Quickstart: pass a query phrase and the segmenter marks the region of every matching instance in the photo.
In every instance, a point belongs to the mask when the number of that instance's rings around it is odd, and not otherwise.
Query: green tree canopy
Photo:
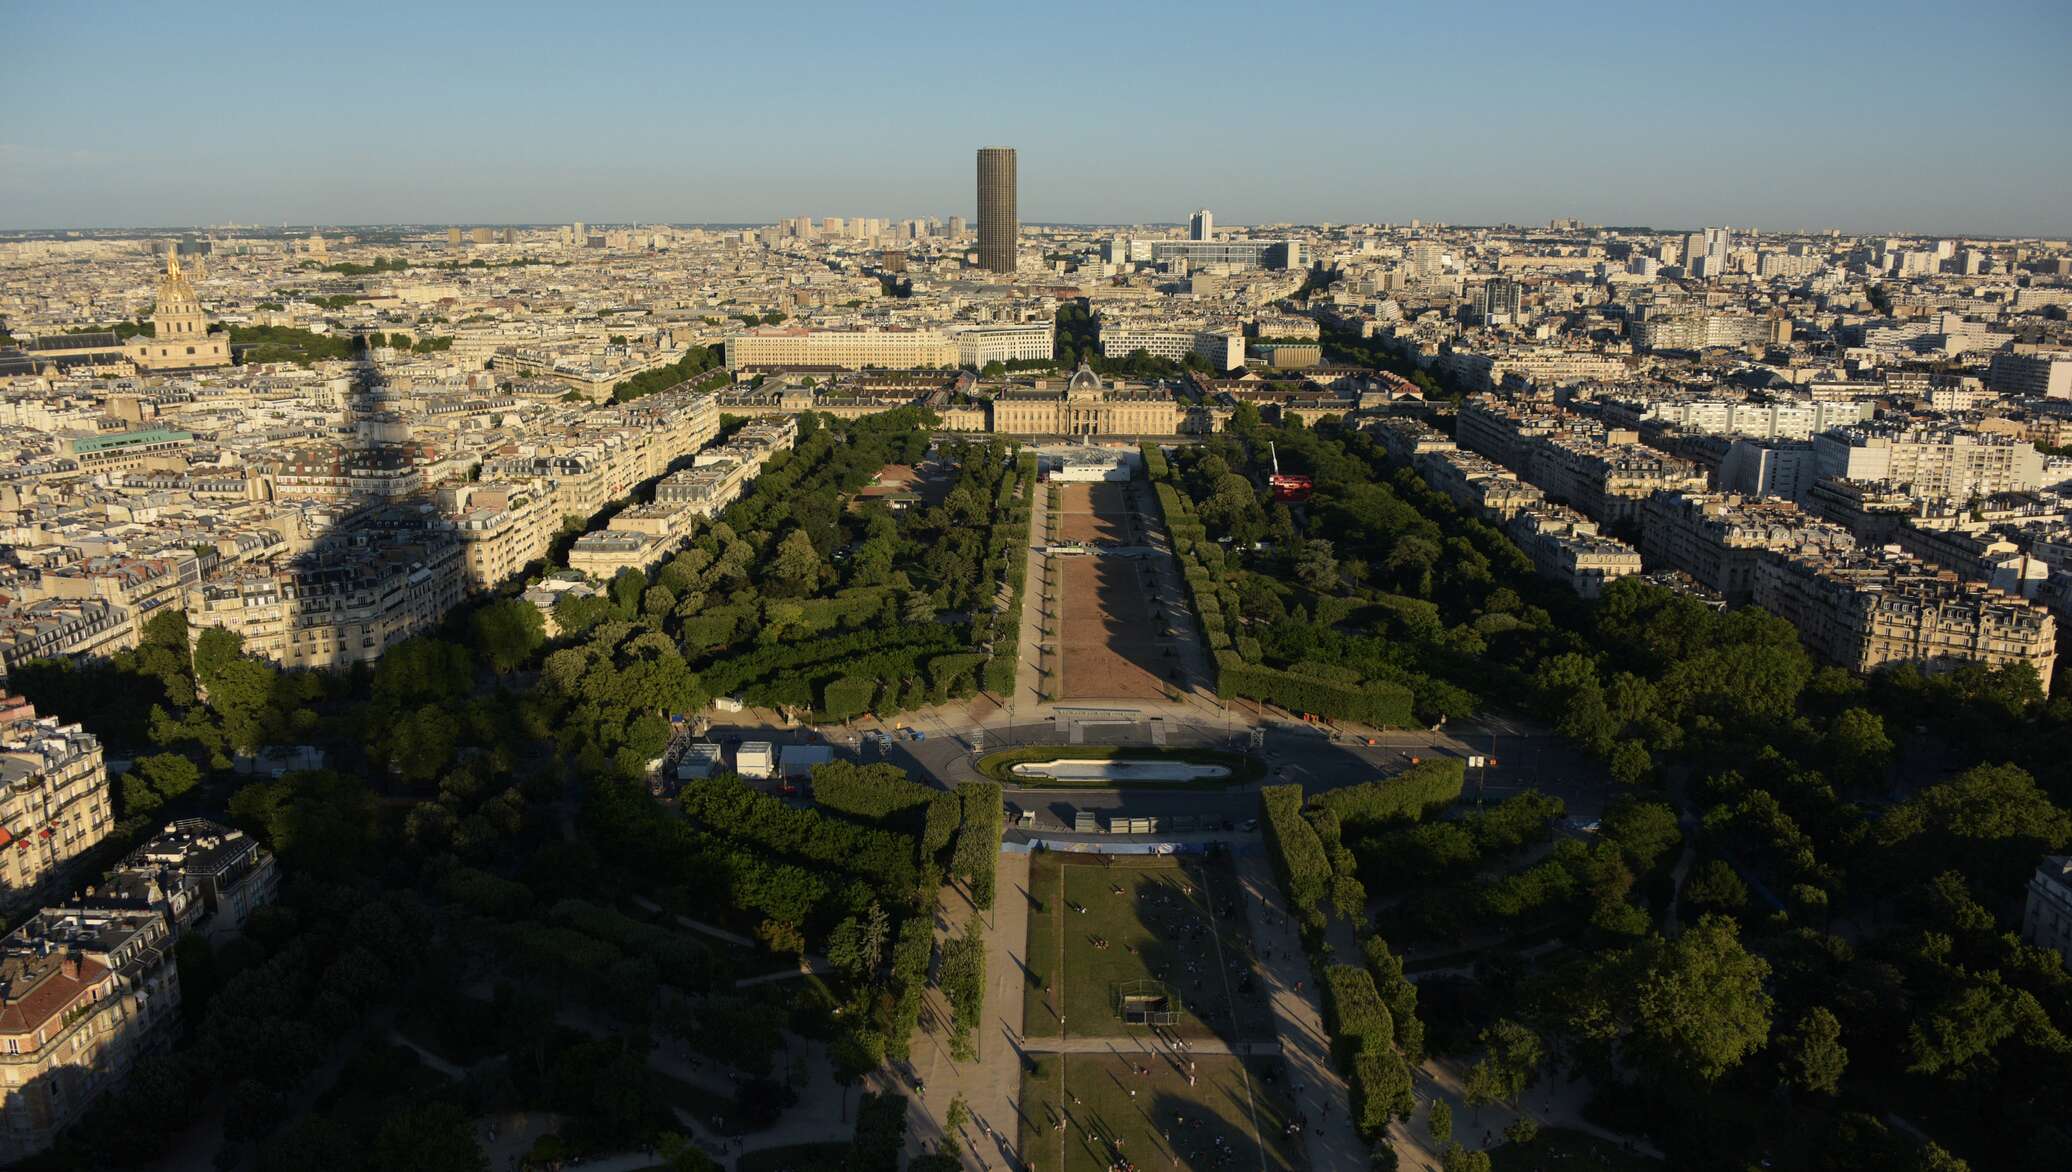
[[[1765,987],[1770,965],[1744,948],[1732,919],[1707,915],[1674,941],[1655,943],[1647,957],[1637,988],[1637,1026],[1634,1039],[1641,1057],[1669,1077],[1693,1077],[1705,1083],[1715,1082],[1768,1041],[1773,1000]]]

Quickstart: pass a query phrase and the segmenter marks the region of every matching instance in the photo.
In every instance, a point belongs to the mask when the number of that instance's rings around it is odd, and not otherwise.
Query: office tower
[[[1716,280],[1726,275],[1728,254],[1731,241],[1731,228],[1706,228],[1701,238],[1693,234],[1691,253],[1695,275],[1707,280]]]
[[[1212,239],[1214,231],[1213,216],[1209,209],[1196,210],[1190,220],[1190,239],[1196,241],[1206,241]]]
[[[462,242],[462,229],[458,227],[449,227],[447,230],[447,242],[449,246],[458,247]]]
[[[1016,270],[1018,235],[1017,178],[1017,157],[1014,148],[988,147],[979,149],[977,156],[978,238],[980,266],[993,272],[1012,273]]]
[[[1500,319],[1506,322],[1515,322],[1522,312],[1522,288],[1516,281],[1505,278],[1493,278],[1485,283],[1481,292],[1481,311],[1485,322],[1493,322]]]
[[[953,240],[960,240],[964,237],[966,230],[966,219],[961,216],[952,216],[948,218],[947,235]]]

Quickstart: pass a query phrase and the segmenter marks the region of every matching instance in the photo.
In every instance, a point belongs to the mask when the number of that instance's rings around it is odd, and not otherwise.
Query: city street
[[[1084,706],[1039,704],[1023,718],[982,701],[909,713],[890,727],[865,719],[848,727],[733,723],[713,725],[706,737],[724,744],[731,738],[831,745],[841,758],[863,762],[888,761],[945,788],[982,778],[975,761],[986,753],[1011,746],[1076,744],[1215,749],[1256,755],[1267,771],[1258,783],[1220,789],[1009,786],[1008,801],[1038,811],[1039,830],[1071,825],[1064,808],[1155,815],[1186,813],[1209,818],[1245,818],[1257,813],[1256,784],[1299,783],[1312,792],[1368,781],[1400,771],[1414,758],[1494,756],[1497,766],[1468,770],[1464,801],[1497,801],[1532,788],[1563,799],[1572,818],[1595,819],[1606,798],[1603,769],[1554,735],[1499,716],[1455,724],[1441,732],[1392,730],[1332,733],[1245,702],[1204,710],[1192,704],[1117,706],[1097,721],[1075,718]],[[886,730],[894,736],[889,751],[881,751],[868,734]],[[973,719],[966,709],[981,704],[994,711],[982,720]],[[902,738],[900,727],[922,731],[924,740]],[[1250,732],[1260,728],[1260,746],[1253,750]],[[1082,725],[1075,741],[1072,723]]]

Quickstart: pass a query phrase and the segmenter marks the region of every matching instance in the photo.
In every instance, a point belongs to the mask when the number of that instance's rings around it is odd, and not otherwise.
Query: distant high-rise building
[[[1422,277],[1435,277],[1441,275],[1444,269],[1444,252],[1441,246],[1435,243],[1421,241],[1412,245],[1408,251],[1408,266],[1413,276]]]
[[[950,216],[947,223],[947,235],[953,240],[960,240],[965,236],[967,226],[965,218],[961,216]]]
[[[447,241],[448,245],[458,247],[462,242],[462,229],[458,227],[449,227],[447,230]]]
[[[1212,239],[1214,234],[1213,213],[1207,209],[1199,209],[1190,217],[1190,239],[1196,241],[1206,241]]]
[[[1485,283],[1481,292],[1481,311],[1485,322],[1503,321],[1514,324],[1522,312],[1522,288],[1518,282],[1505,278],[1493,278]]]
[[[979,149],[977,156],[977,179],[979,256],[981,267],[994,272],[1011,273],[1016,270],[1019,228],[1017,196],[1017,156],[1014,148],[988,147]]]
[[[1717,280],[1727,273],[1728,254],[1731,242],[1731,228],[1706,228],[1701,238],[1695,235],[1691,237],[1692,244],[1691,257],[1697,276],[1707,280]]]

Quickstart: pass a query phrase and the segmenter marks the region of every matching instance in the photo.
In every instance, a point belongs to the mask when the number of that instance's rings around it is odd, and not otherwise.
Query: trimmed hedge
[[[934,945],[931,917],[923,914],[907,917],[901,925],[892,953],[892,982],[898,992],[885,1023],[886,1051],[889,1058],[903,1061],[911,1056],[911,1038],[919,1023]]]
[[[1393,1045],[1394,1033],[1392,1018],[1370,975],[1364,968],[1339,963],[1325,969],[1324,984],[1327,1027],[1331,1033],[1334,1054],[1342,1068],[1347,1067],[1359,1052],[1375,1043],[1385,1048]]]
[[[897,766],[882,763],[861,765],[846,761],[833,761],[815,767],[812,772],[813,798],[818,805],[867,821],[885,823],[900,821],[902,815],[912,815],[946,792],[915,782]]]
[[[1394,1029],[1394,1039],[1398,1048],[1412,1061],[1422,1060],[1424,1053],[1424,1028],[1416,1013],[1418,989],[1405,975],[1402,961],[1392,953],[1384,939],[1377,935],[1363,940],[1363,951],[1368,971],[1378,992],[1389,1009]]]
[[[1417,820],[1430,810],[1458,800],[1464,784],[1465,761],[1459,758],[1443,758],[1419,763],[1395,776],[1327,791],[1312,799],[1312,804],[1333,811],[1345,826],[1403,818]]]
[[[1265,786],[1260,792],[1266,836],[1290,899],[1303,914],[1313,914],[1328,892],[1331,875],[1331,867],[1323,846],[1312,825],[1302,815],[1303,794],[1300,785]]]
[[[823,689],[821,709],[823,719],[831,722],[848,720],[870,711],[878,686],[878,680],[840,677],[828,682]]]
[[[918,891],[919,872],[914,838],[792,807],[778,798],[751,790],[735,775],[726,774],[683,790],[680,800],[683,816],[717,834],[759,845],[774,854],[797,858],[876,881],[890,898],[904,904]]]
[[[961,828],[963,819],[962,801],[956,792],[944,791],[935,794],[929,802],[925,816],[922,837],[922,849],[924,858],[932,860],[937,858]]]
[[[1324,984],[1327,1025],[1331,1032],[1334,1058],[1351,1083],[1354,1116],[1362,1134],[1373,1139],[1386,1130],[1391,1114],[1407,1115],[1414,1107],[1408,1064],[1395,1047],[1396,1028],[1392,1016],[1367,969],[1349,965],[1332,965],[1324,971]]]
[[[1356,720],[1371,725],[1405,727],[1415,723],[1412,690],[1399,684],[1380,681],[1358,684],[1338,682],[1249,663],[1233,652],[1219,651],[1217,657],[1219,694],[1263,701],[1292,712],[1311,713],[1331,718]]]
[[[1386,1133],[1391,1116],[1409,1117],[1415,1106],[1410,1069],[1403,1057],[1392,1048],[1365,1048],[1355,1057],[1350,1079],[1353,1117],[1362,1136],[1370,1140],[1378,1140]]]
[[[1169,479],[1171,472],[1169,463],[1157,444],[1147,441],[1140,444],[1147,479],[1158,483]]]
[[[962,827],[958,833],[953,864],[954,873],[965,879],[972,892],[974,903],[980,910],[990,909],[993,902],[1004,817],[1001,786],[994,781],[964,783],[956,790],[962,804]]]
[[[952,937],[943,943],[938,983],[952,1007],[951,1039],[950,1046],[953,1061],[973,1061],[977,1056],[974,1035],[982,1015],[985,978],[985,941],[979,930],[982,926],[981,919],[974,917],[967,921],[963,933]]]
[[[1031,511],[1027,504],[1014,506],[1002,519],[996,519],[990,536],[1007,568],[994,574],[1004,579],[1008,589],[1008,601],[1000,613],[1002,629],[993,632],[993,651],[979,670],[979,685],[984,691],[1003,697],[1013,696],[1019,664],[1021,622],[1026,583],[1026,570]],[[1005,506],[1018,493],[1027,502],[1036,489],[1037,461],[1033,452],[1019,452],[1014,475],[1003,478],[997,505]],[[980,649],[976,639],[973,650]]]

